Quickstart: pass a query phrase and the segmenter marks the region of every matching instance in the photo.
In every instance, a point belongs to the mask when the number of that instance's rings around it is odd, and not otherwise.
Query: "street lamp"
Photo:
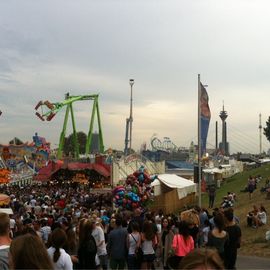
[[[129,143],[130,141],[130,145],[129,147],[131,152],[132,146],[132,131],[133,115],[133,91],[134,79],[130,79],[129,82],[131,89],[130,104],[130,137],[129,135],[130,140]]]

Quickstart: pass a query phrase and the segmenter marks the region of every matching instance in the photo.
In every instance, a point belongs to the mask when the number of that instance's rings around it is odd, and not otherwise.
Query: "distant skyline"
[[[235,0],[203,0],[171,0],[167,1],[157,0],[138,1],[124,0],[88,0],[28,1],[11,0],[0,2],[0,110],[4,113],[0,117],[0,143],[7,143],[12,137],[17,137],[24,141],[31,141],[35,131],[52,143],[53,148],[57,146],[64,118],[64,109],[50,122],[41,122],[35,115],[34,108],[39,100],[62,101],[66,92],[74,95],[99,93],[105,148],[124,149],[125,129],[126,119],[129,115],[130,88],[129,79],[134,78],[133,137],[133,145],[136,150],[145,142],[149,145],[151,136],[156,133],[159,138],[168,137],[178,146],[189,146],[191,142],[197,143],[197,74],[201,73],[201,82],[208,85],[209,104],[212,114],[208,136],[208,147],[215,146],[215,121],[219,121],[219,141],[221,141],[221,121],[219,117],[223,100],[228,114],[227,123],[230,152],[259,152],[259,116],[261,112],[263,128],[269,116],[270,82],[270,35],[269,1]],[[77,123],[77,130],[87,132],[90,119],[90,105],[85,103],[78,103],[75,108]],[[267,151],[270,145],[263,134],[263,150]],[[70,122],[68,134],[72,131]]]

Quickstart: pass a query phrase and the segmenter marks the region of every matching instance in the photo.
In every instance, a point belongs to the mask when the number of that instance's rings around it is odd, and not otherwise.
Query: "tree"
[[[71,152],[73,157],[74,155],[73,137],[73,134],[71,134],[67,137],[65,137],[64,146],[63,148],[64,154],[68,156]],[[85,147],[87,139],[87,135],[83,132],[79,131],[81,132],[77,132],[77,136],[79,147],[79,152],[80,154],[84,154],[85,152]]]
[[[262,129],[265,131],[263,132],[269,142],[270,142],[270,115],[266,123],[266,127]]]
[[[12,145],[16,144],[14,145],[20,145],[24,144],[19,138],[15,137],[10,141],[9,140],[9,144],[14,144]]]

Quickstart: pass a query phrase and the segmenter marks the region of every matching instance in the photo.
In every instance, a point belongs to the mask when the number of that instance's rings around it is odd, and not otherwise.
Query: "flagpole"
[[[201,206],[201,176],[202,178],[201,171],[201,89],[200,74],[198,74],[198,204],[200,208]]]

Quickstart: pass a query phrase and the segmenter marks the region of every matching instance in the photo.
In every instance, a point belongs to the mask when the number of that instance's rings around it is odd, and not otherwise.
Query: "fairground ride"
[[[173,152],[177,152],[179,149],[170,139],[169,137],[164,137],[163,143],[158,137],[157,139],[156,135],[153,135],[152,139],[151,137],[151,142],[152,150],[155,151],[159,150],[171,153]]]
[[[69,114],[71,115],[72,126],[73,130],[73,137],[74,155],[77,160],[79,157],[79,144],[77,136],[75,119],[74,114],[73,107],[73,103],[80,101],[93,101],[92,113],[91,115],[89,129],[86,142],[85,149],[85,155],[89,154],[92,143],[93,127],[95,118],[95,114],[97,114],[98,127],[99,131],[98,133],[99,145],[99,150],[101,153],[104,152],[103,136],[102,131],[100,115],[99,110],[98,100],[99,94],[92,95],[88,95],[70,96],[68,92],[65,96],[65,101],[52,103],[47,100],[46,102],[41,101],[37,104],[35,108],[37,116],[43,121],[48,120],[46,121],[51,121],[54,117],[62,108],[66,107],[65,117],[62,130],[59,141],[59,145],[57,154],[57,158],[61,160],[62,156],[66,131]]]

